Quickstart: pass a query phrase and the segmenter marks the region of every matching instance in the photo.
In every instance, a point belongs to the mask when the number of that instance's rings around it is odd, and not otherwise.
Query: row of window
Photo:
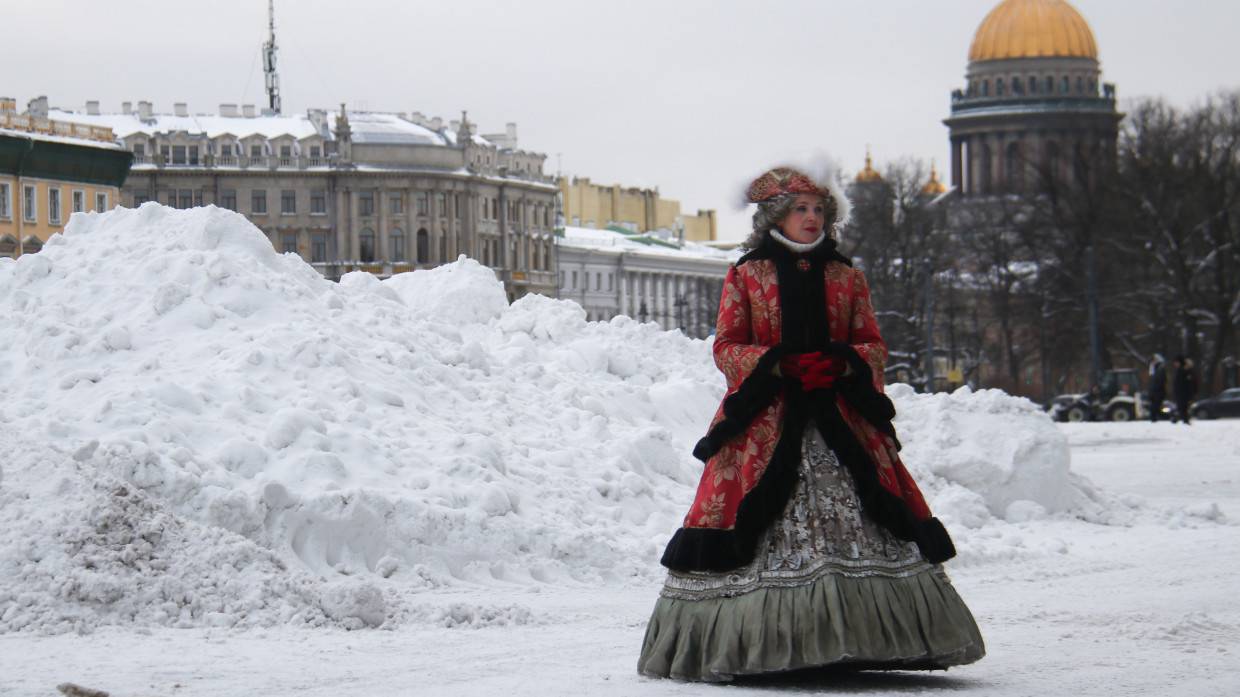
[[[158,149],[164,164],[183,165],[201,165],[201,148],[196,145],[180,145],[160,144]],[[300,151],[295,149],[291,144],[281,145],[273,151],[270,144],[255,144],[249,146],[249,157],[254,161],[270,156],[277,156],[282,159],[290,159],[300,155]],[[221,143],[217,157],[239,157],[245,154],[241,143]],[[145,143],[133,143],[132,151],[137,161],[144,161],[147,153]],[[307,148],[309,158],[317,160],[323,158],[323,148],[319,145],[312,145]],[[207,154],[212,152],[207,148]]]
[[[560,270],[560,287],[571,290],[578,290],[579,288],[579,272],[575,270],[571,271],[571,276],[566,277],[566,271]],[[583,285],[580,286],[580,290],[590,290],[590,279],[591,273],[588,271],[582,271],[582,277]],[[594,273],[595,279],[594,290],[601,291],[603,283],[604,274],[600,271]],[[608,291],[614,291],[614,274],[606,273],[607,287]],[[571,285],[566,285],[567,279],[571,279]]]
[[[1015,76],[1009,78],[999,77],[995,79],[994,90],[995,96],[1007,96],[1009,89],[1013,96],[1034,95],[1042,94],[1049,95],[1057,94],[1066,95],[1072,92],[1072,80],[1066,75],[1060,77],[1057,84],[1055,77],[1047,75],[1042,77],[1030,76],[1026,78]],[[1075,95],[1096,94],[1098,85],[1093,77],[1087,80],[1082,76],[1077,76],[1075,82]],[[974,96],[990,97],[991,83],[989,79],[971,82],[969,86],[969,95]]]
[[[23,221],[29,223],[38,223],[38,188],[34,185],[23,185],[21,213]],[[46,191],[47,195],[47,224],[58,225],[64,221],[63,208],[62,189],[58,187],[48,187]],[[0,183],[0,219],[11,219],[13,215],[12,188],[10,183]],[[86,191],[74,188],[70,193],[70,212],[86,212]],[[108,211],[108,194],[104,192],[96,192],[93,211]]]
[[[411,262],[421,264],[432,263],[431,252],[432,243],[430,233],[424,228],[418,230],[414,237],[414,256],[410,259],[407,236],[402,229],[395,228],[388,235],[389,252],[386,261],[397,263]],[[379,261],[379,237],[372,228],[364,228],[358,235],[358,261],[362,263],[375,263]],[[309,236],[309,261],[327,263],[329,254],[329,232],[312,232]],[[551,263],[551,246],[549,241],[531,243],[529,265],[530,270],[549,270]],[[484,265],[490,266],[499,265],[499,239],[482,239],[481,260]],[[299,232],[279,232],[280,252],[301,254]],[[438,262],[448,262],[447,235],[439,237],[438,252]],[[524,259],[517,258],[521,249],[513,240],[510,250],[510,259],[520,268]]]

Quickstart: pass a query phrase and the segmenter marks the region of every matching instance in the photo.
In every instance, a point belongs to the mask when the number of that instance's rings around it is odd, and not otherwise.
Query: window
[[[608,276],[608,290],[610,291],[614,290],[614,275],[609,273]]]
[[[162,162],[166,164],[171,161],[171,148],[167,145],[160,145],[159,148],[160,155]]]
[[[48,187],[48,216],[50,224],[59,224],[61,220],[61,192],[59,188]]]
[[[281,248],[284,253],[289,253],[298,254],[298,246],[297,233],[293,232],[285,232],[281,234]]]
[[[403,213],[403,196],[399,193],[394,193],[389,198],[389,212],[394,215],[398,215]]]
[[[445,262],[447,259],[447,239],[446,235],[441,234],[439,241],[439,262]]]
[[[28,185],[23,188],[23,220],[27,222],[35,222],[37,219],[37,195],[35,186]]]
[[[135,159],[142,160],[145,156],[145,145],[142,143],[134,143],[132,147],[132,151]]]
[[[566,274],[562,269],[559,273],[560,283],[560,287],[565,288]]]
[[[998,78],[996,81],[996,91],[995,89],[996,96],[1004,96],[1005,92],[1005,83],[1003,78]]]
[[[372,263],[375,259],[375,234],[373,230],[369,228],[364,228],[359,235],[359,260],[363,263]]]
[[[193,200],[193,205],[196,207],[201,207],[203,204],[203,194],[201,189],[199,189],[194,191]]]
[[[166,204],[168,207],[175,208],[177,207],[177,194],[176,190],[170,190],[166,192]]]
[[[989,80],[983,80],[981,88],[981,96],[989,96]]]
[[[133,206],[136,208],[151,200],[150,199],[147,194],[139,192],[134,194],[133,199]]]
[[[1078,76],[1076,80],[1076,92],[1082,94],[1084,93],[1084,85],[1082,77]]]
[[[95,211],[102,212],[109,210],[108,201],[108,196],[107,192],[96,192],[95,197]]]
[[[12,257],[15,255],[17,248],[17,242],[15,238],[9,235],[0,236],[0,257]]]
[[[188,151],[188,164],[193,165],[197,165],[200,163],[199,158],[199,146],[189,146]]]
[[[280,145],[280,158],[287,159],[292,157],[292,147],[289,145]]]
[[[402,262],[407,260],[406,253],[406,242],[404,233],[401,229],[396,228],[391,231],[389,238],[390,242],[390,260],[394,262]]]
[[[281,190],[281,215],[292,215],[296,213],[296,194],[295,190]]]
[[[260,144],[252,144],[250,147],[250,158],[261,158],[263,155],[263,146]]]
[[[437,214],[441,217],[447,216],[447,199],[445,193],[439,193],[437,197]]]
[[[577,288],[578,280],[578,272],[574,270],[572,273],[572,288],[575,289]]]
[[[267,214],[267,200],[266,191],[261,189],[252,190],[251,214]]]
[[[1054,92],[1054,78],[1051,76],[1046,76],[1044,81],[1045,91],[1048,95]]]
[[[312,145],[309,149],[311,159],[318,159],[322,157],[322,150],[321,146],[316,145]]]
[[[416,204],[416,211],[418,215],[423,216],[428,215],[429,201],[429,196],[425,193],[421,193],[417,195]]]
[[[186,164],[187,160],[187,150],[185,146],[181,145],[173,145],[171,149],[171,157],[172,155],[171,164]]]
[[[181,189],[179,192],[179,207],[183,209],[188,209],[193,207],[194,203],[193,198],[194,191],[190,189]]]
[[[220,206],[227,209],[235,211],[237,210],[236,189],[226,189],[221,191],[220,200]]]
[[[424,228],[417,230],[416,245],[416,253],[417,255],[416,262],[421,263],[429,263],[429,247],[430,243],[428,231]]]
[[[326,214],[326,192],[322,190],[311,191],[310,206],[310,213],[313,215],[321,215]]]
[[[1060,94],[1067,94],[1070,90],[1070,80],[1068,76],[1062,76],[1060,84]]]
[[[11,188],[9,183],[0,182],[0,218],[7,219],[12,217],[11,208]]]
[[[360,216],[366,217],[374,215],[374,196],[373,192],[360,192],[358,196],[359,212]]]
[[[311,237],[311,262],[327,262],[327,236],[323,233],[314,233]]]
[[[454,202],[454,217],[459,218],[461,214],[460,207],[460,196],[455,194],[453,198]]]
[[[85,192],[81,190],[73,190],[71,196],[71,209],[73,213],[84,212],[85,208]]]
[[[601,290],[602,286],[602,273],[597,271],[596,276],[596,290]]]
[[[499,214],[498,201],[496,198],[492,198],[491,201],[492,219],[497,220],[499,219]]]

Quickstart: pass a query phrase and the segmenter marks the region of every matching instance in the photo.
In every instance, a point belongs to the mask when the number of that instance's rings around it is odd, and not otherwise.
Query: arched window
[[[1012,94],[1018,96],[1024,94],[1024,81],[1019,77],[1013,77],[1011,83]]]
[[[33,235],[26,238],[23,243],[23,254],[29,254],[38,253],[43,248],[43,241]]]
[[[430,250],[430,245],[429,232],[424,228],[420,228],[416,234],[416,262],[421,264],[429,262]]]
[[[981,84],[981,95],[985,97],[985,96],[989,96],[989,80],[983,80]]]
[[[364,228],[359,235],[359,261],[363,263],[371,263],[375,261],[376,249],[376,239],[374,231],[370,228]]]
[[[1005,83],[1003,78],[997,78],[996,83],[996,96],[1005,96]]]
[[[1079,75],[1076,80],[1076,92],[1079,94],[1085,94],[1084,83],[1083,78]]]
[[[1046,94],[1053,94],[1054,90],[1054,78],[1051,76],[1046,76],[1044,81],[1045,89]]]
[[[407,250],[405,234],[400,228],[394,228],[390,233],[389,237],[390,243],[390,261],[395,262],[402,262],[407,261]]]
[[[0,236],[0,257],[11,257],[15,256],[17,249],[17,240],[13,237],[9,235]]]
[[[1095,78],[1090,78],[1088,82],[1088,94],[1096,96],[1097,92],[1097,84]]]
[[[1004,161],[1004,174],[1007,190],[1014,192],[1024,190],[1024,180],[1023,171],[1024,165],[1020,143],[1011,143],[1007,146]]]
[[[1068,94],[1070,91],[1070,78],[1066,75],[1061,78],[1060,89],[1060,94]]]

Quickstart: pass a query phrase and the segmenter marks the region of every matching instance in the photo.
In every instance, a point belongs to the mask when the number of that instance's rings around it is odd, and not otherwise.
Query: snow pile
[[[423,607],[414,598],[421,589],[658,579],[658,554],[690,504],[701,467],[690,455],[724,391],[707,344],[625,318],[590,324],[577,304],[530,295],[508,306],[493,273],[469,259],[383,281],[358,273],[331,284],[295,256],[277,254],[262,233],[237,214],[211,207],[180,211],[153,204],[101,214],[75,214],[64,234],[50,239],[41,253],[0,264],[0,607],[0,629],[83,630],[99,623],[376,626],[427,620],[450,625],[532,621],[523,607]],[[956,539],[964,551],[1006,520],[1026,520],[1083,506],[1091,497],[1069,473],[1065,439],[1026,402],[990,392],[922,397],[895,386],[905,458],[948,525],[978,532]]]

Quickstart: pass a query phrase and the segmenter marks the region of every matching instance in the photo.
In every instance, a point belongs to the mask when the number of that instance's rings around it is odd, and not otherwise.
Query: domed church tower
[[[1071,176],[1073,157],[1114,156],[1119,121],[1114,84],[1100,84],[1098,53],[1092,31],[1082,16],[1064,0],[1004,0],[983,19],[970,47],[965,89],[952,92],[950,118],[946,119],[952,146],[951,182],[959,193],[969,196],[1029,191],[1038,187],[1040,176]]]

